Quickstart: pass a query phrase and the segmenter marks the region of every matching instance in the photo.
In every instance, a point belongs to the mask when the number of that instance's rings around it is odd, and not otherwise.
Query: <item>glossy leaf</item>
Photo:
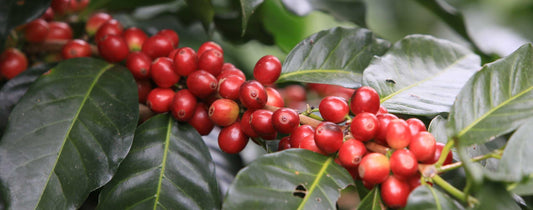
[[[431,209],[451,210],[462,209],[462,206],[456,204],[453,199],[446,194],[440,191],[435,188],[428,186],[419,186],[413,191],[409,194],[407,205],[406,204],[405,210]]]
[[[479,199],[479,204],[474,209],[478,210],[493,209],[503,209],[516,210],[521,209],[515,201],[512,195],[508,192],[503,184],[499,183],[489,182],[485,182],[481,187],[477,195],[478,201]]]
[[[512,188],[511,192],[518,194],[516,195],[525,196],[532,196],[533,194],[533,175],[529,175],[531,176],[529,177],[523,181],[517,184],[516,187]]]
[[[4,0],[0,5],[0,24],[0,49],[4,49],[4,45],[11,30],[16,27],[31,21],[41,16],[50,5],[51,0],[33,1],[9,0]]]
[[[28,68],[14,78],[10,79],[0,90],[0,138],[2,135],[8,119],[9,114],[16,104],[25,93],[35,80],[52,67],[53,67],[53,64],[44,64]]]
[[[95,59],[87,58],[67,60],[54,67],[50,74],[40,77],[31,87],[12,111],[5,133],[0,144],[0,177],[3,197],[10,209],[73,209],[79,207],[91,192],[109,181],[130,149],[138,117],[138,102],[135,82],[131,74],[126,68]]]
[[[283,65],[282,74],[277,82],[283,82],[294,81],[310,83],[322,83],[339,85],[347,87],[356,87],[360,86],[363,72],[374,56],[384,54],[390,44],[384,40],[376,38],[374,34],[368,30],[363,28],[347,28],[338,27],[328,30],[322,31],[311,36],[297,45],[288,55]]]
[[[211,23],[213,22],[214,14],[215,14],[213,5],[210,0],[186,0],[189,9],[195,17],[199,19],[203,26],[206,31],[210,32],[211,28]]]
[[[374,187],[361,201],[358,206],[358,209],[378,210],[384,209],[384,207],[381,201],[381,197],[379,187]]]
[[[364,27],[366,24],[365,20],[366,12],[365,2],[361,0],[282,0],[282,1],[286,8],[295,14],[302,16],[306,15],[315,10],[319,10],[324,11],[334,16],[339,19],[351,21],[355,23],[360,26]]]
[[[448,125],[451,137],[457,139],[462,144],[467,145],[486,142],[495,139],[495,137],[512,131],[522,124],[526,123],[529,119],[533,118],[533,77],[528,76],[533,74],[533,49],[531,43],[523,46],[507,57],[486,65],[469,80],[459,94],[450,113]]]
[[[247,24],[248,26],[248,21],[250,18],[250,17],[255,11],[263,2],[265,0],[240,0],[241,9],[242,23],[242,32],[241,37],[246,32]]]
[[[353,180],[347,171],[335,163],[333,157],[327,157],[307,150],[299,149],[290,149],[279,152],[269,154],[259,158],[243,169],[238,173],[236,178],[229,190],[223,205],[223,209],[334,209],[341,190],[353,183]]]
[[[395,44],[386,54],[373,60],[364,73],[363,84],[374,88],[379,93],[383,105],[387,108],[389,112],[416,115],[433,115],[448,112],[460,90],[467,81],[480,68],[480,58],[468,49],[460,45],[444,40],[425,35],[409,35]]]
[[[126,208],[137,209],[216,209],[220,208],[220,196],[215,178],[215,168],[208,150],[201,137],[192,127],[186,124],[179,124],[170,114],[163,114],[153,117],[144,123],[137,129],[132,147],[127,157],[121,165],[116,175],[110,183],[106,185],[100,195],[98,209],[122,209]]]

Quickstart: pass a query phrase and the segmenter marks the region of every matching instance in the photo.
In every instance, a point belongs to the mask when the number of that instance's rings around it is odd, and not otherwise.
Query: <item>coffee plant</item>
[[[533,36],[530,24],[533,3],[481,1],[467,2],[428,0],[378,1],[200,0],[111,1],[103,0],[49,0],[37,1],[5,0],[0,10],[0,209],[531,209],[533,205],[533,144],[531,140],[533,120]],[[488,18],[486,10],[507,11],[501,22]],[[387,19],[387,14],[400,14],[401,21]],[[446,32],[429,31],[430,26]],[[389,28],[403,28],[391,34]]]

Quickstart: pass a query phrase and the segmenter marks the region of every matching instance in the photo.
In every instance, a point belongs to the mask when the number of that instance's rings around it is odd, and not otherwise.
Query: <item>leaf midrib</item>
[[[50,183],[50,179],[55,170],[55,169],[63,151],[66,142],[67,142],[74,125],[78,120],[79,116],[87,101],[87,100],[91,94],[93,89],[96,85],[100,78],[106,71],[114,66],[115,65],[109,64],[107,66],[103,67],[94,79],[86,93],[76,113],[73,118],[72,122],[68,128],[67,132],[60,148],[58,154],[51,171],[50,172],[41,193],[38,195],[40,195],[39,199],[36,204],[35,208],[36,210],[40,203],[44,193],[47,188],[48,184]]]
[[[171,132],[172,122],[173,119],[170,117],[168,117],[167,131],[165,139],[162,163],[161,164],[161,169],[156,192],[155,197],[154,206],[153,204],[153,209],[156,210],[158,205],[161,191],[162,182],[166,168],[166,164],[168,153],[170,141],[170,136]]]
[[[307,202],[309,198],[313,192],[324,175],[326,170],[329,166],[330,165],[333,158],[329,157],[325,163],[322,166],[318,173],[316,178],[315,178],[308,191],[306,192],[308,192],[302,201],[297,209],[300,210],[302,210]]]
[[[301,70],[293,72],[286,73],[280,76],[278,80],[280,80],[280,81],[289,77],[296,75],[308,73],[329,73],[334,72],[334,73],[353,74],[359,74],[357,73],[341,69],[308,69],[306,70]]]

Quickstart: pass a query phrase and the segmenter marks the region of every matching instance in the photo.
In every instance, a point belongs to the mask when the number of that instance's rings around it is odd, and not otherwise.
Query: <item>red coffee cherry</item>
[[[368,183],[372,185],[381,183],[385,181],[389,175],[390,171],[390,163],[388,158],[384,155],[380,153],[370,153],[365,155],[361,161],[358,170],[359,174],[363,181]]]
[[[416,118],[410,118],[406,120],[407,123],[410,131],[412,135],[416,135],[417,133],[422,131],[426,131],[426,127],[425,125],[420,119]]]
[[[287,102],[293,101],[296,102],[304,101],[307,99],[306,96],[306,91],[304,87],[300,85],[287,85],[281,93],[286,103]]]
[[[378,119],[374,114],[366,112],[362,112],[357,115],[353,118],[351,123],[350,126],[350,130],[353,137],[358,140],[363,141],[368,141],[374,138],[379,128]]]
[[[147,99],[148,94],[149,94],[152,89],[152,84],[150,80],[144,79],[136,79],[137,87],[138,91],[138,95],[139,99],[138,98],[139,103],[145,104]]]
[[[331,154],[337,152],[343,144],[343,139],[344,135],[342,130],[339,125],[331,122],[326,121],[320,123],[315,130],[315,142],[319,149],[327,154]]]
[[[245,82],[245,80],[238,76],[232,76],[224,78],[223,78],[219,81],[218,88],[218,92],[221,97],[233,100],[238,100],[239,98],[239,93],[241,85]]]
[[[153,59],[160,57],[165,57],[174,49],[172,41],[165,36],[161,35],[155,35],[151,37],[150,37],[143,43],[142,48],[141,50]]]
[[[167,37],[172,43],[173,48],[174,48],[178,47],[179,43],[179,37],[177,33],[173,30],[169,29],[163,29],[158,32],[157,35],[161,35]]]
[[[99,53],[102,58],[109,62],[119,62],[123,60],[127,57],[129,53],[129,49],[126,42],[124,40],[121,36],[115,35],[106,35],[101,41],[97,43]]]
[[[407,124],[404,119],[393,119],[393,121],[392,119],[387,127],[386,136],[387,145],[388,144],[391,148],[396,149],[400,149],[404,148],[408,146],[411,140],[411,133]]]
[[[266,87],[265,89],[267,94],[267,100],[266,105],[268,105],[276,107],[284,107],[285,105],[282,97],[280,93],[274,88],[270,87]]]
[[[300,148],[312,151],[323,155],[327,155],[327,153],[326,153],[319,148],[316,144],[315,138],[314,134],[312,135],[311,135],[303,137],[303,138],[300,143]]]
[[[350,107],[350,109],[354,115],[356,115],[362,112],[367,112],[375,114],[378,112],[380,105],[380,99],[378,94],[375,89],[372,88],[367,86],[362,86],[355,91],[351,98]]]
[[[273,112],[272,119],[272,123],[275,129],[280,132],[288,134],[293,132],[299,125],[300,123],[299,114],[294,110],[290,108],[281,108]]]
[[[142,47],[143,44],[148,37],[146,33],[142,30],[138,28],[134,27],[130,27],[124,31],[122,35],[124,39],[128,45],[130,51],[140,51]]]
[[[73,37],[73,32],[71,28],[67,23],[63,22],[50,22],[48,23],[49,29],[47,35],[45,39],[46,40],[71,40]]]
[[[221,150],[227,153],[231,154],[235,154],[241,152],[245,147],[248,142],[248,138],[242,131],[238,122],[235,122],[229,126],[222,129],[219,134],[218,139],[218,143]]]
[[[279,77],[281,73],[282,66],[280,60],[276,57],[272,55],[266,55],[259,59],[256,63],[253,72],[254,78],[262,84],[265,85],[269,85],[274,83]]]
[[[409,145],[409,149],[415,156],[418,161],[423,162],[430,161],[434,156],[435,151],[436,147],[436,141],[432,134],[426,131],[423,131],[419,132],[411,138],[411,141]]]
[[[208,50],[204,52],[201,56],[198,57],[198,68],[201,69],[205,70],[217,77],[218,74],[220,74],[222,66],[224,63],[224,59],[223,55],[220,51],[213,49],[212,50]]]
[[[209,116],[210,118],[216,125],[221,126],[228,126],[232,124],[237,120],[239,113],[239,107],[237,103],[235,101],[227,99],[216,99],[211,105],[209,109]]]
[[[333,96],[327,96],[320,101],[319,105],[319,109],[321,116],[325,119],[323,120],[329,121],[335,123],[339,123],[344,121],[346,116],[349,112],[349,109],[348,104],[345,99],[339,97]]]
[[[78,12],[83,10],[88,6],[89,2],[89,0],[70,0],[69,5],[68,11],[71,12]]]
[[[387,108],[382,105],[381,104],[377,114],[384,114],[388,113],[388,112]]]
[[[378,124],[379,126],[375,137],[375,141],[379,144],[383,145],[387,145],[386,138],[387,128],[391,120],[396,119],[398,119],[398,117],[392,114],[386,113],[388,114],[379,114],[375,116],[378,118]]]
[[[390,157],[390,167],[392,172],[397,176],[402,178],[406,178],[415,174],[418,172],[418,163],[416,158],[414,154],[408,150],[406,149],[399,149],[394,151]]]
[[[27,24],[24,28],[24,35],[25,39],[29,42],[36,43],[43,42],[47,36],[49,30],[49,26],[47,22],[43,19],[39,18],[34,20]]]
[[[45,20],[46,21],[52,21],[54,17],[54,12],[52,8],[50,7],[48,7],[45,12],[40,18]]]
[[[121,36],[123,31],[123,27],[121,23],[117,20],[115,19],[111,19],[107,21],[99,27],[95,35],[95,42],[97,43],[104,39],[105,36],[110,35],[114,35]]]
[[[408,184],[394,176],[389,176],[386,181],[381,184],[381,197],[385,205],[393,209],[402,208],[406,206],[408,197],[410,192],[410,188]]]
[[[241,70],[236,68],[230,63],[224,63],[221,72],[217,77],[218,80],[220,80],[223,78],[230,76],[236,76],[240,77],[244,80],[246,80],[246,76],[245,75]],[[233,67],[231,67],[232,65]]]
[[[306,136],[308,136],[312,135],[314,140],[315,129],[312,126],[308,125],[301,125],[294,130],[291,135],[291,147],[294,148],[301,148],[301,143]]]
[[[193,72],[198,69],[198,59],[196,53],[192,48],[188,47],[182,47],[184,48],[179,48],[176,54],[173,58],[174,60],[175,70],[177,74],[183,76],[187,76]]]
[[[190,91],[186,89],[183,89],[176,92],[170,107],[170,110],[174,118],[179,121],[184,122],[189,121],[192,117],[195,111],[197,103],[197,99],[196,98]]]
[[[62,48],[62,57],[63,59],[67,59],[79,57],[90,57],[91,55],[91,46],[86,41],[79,39],[72,39],[74,40],[69,40]]]
[[[259,137],[259,136],[251,126],[251,116],[255,110],[247,109],[243,114],[241,118],[240,125],[241,123],[241,128],[246,135],[252,138]]]
[[[435,164],[438,160],[442,154],[442,151],[445,145],[445,144],[438,142],[436,142],[436,146],[435,151],[433,158],[426,162],[423,163],[428,164]],[[449,151],[443,165],[451,164],[453,160],[453,153],[450,151]]]
[[[137,52],[133,52],[129,53],[126,59],[126,66],[130,71],[135,78],[142,79],[146,79],[150,78],[151,75],[150,70],[150,66],[152,65],[152,61],[150,57],[144,53],[139,51]]]
[[[94,35],[103,24],[109,20],[113,19],[112,18],[112,16],[107,13],[101,12],[97,12],[99,13],[94,13],[94,14],[90,16],[86,23],[85,28],[86,31],[89,36],[90,36]]]
[[[241,102],[246,108],[251,109],[259,109],[264,107],[268,99],[268,96],[264,87],[262,84],[254,80],[250,80],[245,82],[241,85],[239,96]]]
[[[175,73],[174,68],[173,60],[167,57],[160,57],[156,59],[155,59],[151,65],[150,70],[152,79],[158,86],[163,88],[167,88],[171,87],[179,81],[180,77],[180,76]]]
[[[212,41],[207,41],[209,42],[204,42],[198,49],[197,53],[198,57],[201,57],[202,54],[207,51],[213,49],[215,49],[222,53],[223,53],[223,50],[221,46],[216,43]]]
[[[209,134],[213,129],[215,125],[214,124],[211,120],[208,115],[208,109],[205,104],[201,103],[197,103],[193,115],[189,121],[187,122],[191,125],[197,130],[200,135],[204,136]]]
[[[202,70],[197,70],[190,74],[187,78],[187,79],[186,83],[188,88],[193,94],[199,98],[205,99],[215,93],[218,85],[218,83],[215,77],[211,74],[206,71]]]
[[[278,151],[280,151],[284,150],[289,149],[291,148],[290,141],[290,136],[286,136],[284,137],[279,141],[278,146]]]
[[[275,127],[274,129],[272,120],[273,112],[263,109],[259,109],[254,111],[251,116],[250,119],[252,129],[258,134],[263,137],[276,132]]]
[[[358,167],[362,159],[366,153],[367,151],[365,146],[361,141],[354,139],[350,139],[344,142],[339,150],[338,157],[340,162],[343,167],[348,168],[354,168]]]
[[[5,50],[0,55],[0,76],[2,76],[8,79],[12,79],[13,78],[28,68],[28,61],[26,55],[19,50],[15,48],[9,48]]]
[[[167,112],[170,110],[170,106],[174,97],[175,94],[173,90],[169,88],[155,88],[148,94],[147,101],[147,106],[153,111],[157,113],[162,113]]]
[[[52,0],[50,5],[52,9],[53,9],[56,14],[61,15],[65,14],[67,12],[69,8],[69,4],[70,0]]]

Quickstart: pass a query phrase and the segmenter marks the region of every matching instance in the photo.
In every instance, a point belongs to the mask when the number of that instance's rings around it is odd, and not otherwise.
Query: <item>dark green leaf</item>
[[[240,0],[241,7],[242,23],[242,28],[241,37],[246,32],[247,24],[248,26],[248,21],[250,18],[250,17],[255,11],[263,2],[265,0]]]
[[[121,165],[116,175],[110,183],[106,185],[100,195],[98,209],[123,209],[127,208],[136,209],[219,209],[221,198],[215,178],[215,169],[208,150],[201,137],[189,124],[178,124],[171,115],[165,114],[153,117],[144,123],[137,129],[132,147],[128,155]]]
[[[31,21],[41,16],[50,5],[51,0],[30,1],[20,0],[6,0],[1,2],[0,5],[0,49],[3,49],[7,37],[12,29],[16,27]]]
[[[340,19],[345,20],[351,21],[355,23],[360,26],[365,27],[366,23],[365,21],[366,11],[365,2],[361,0],[298,0],[282,0],[283,4],[292,12],[300,16],[306,15],[315,10],[321,10],[326,12]]]
[[[126,68],[91,58],[68,59],[52,69],[51,73],[41,77],[33,84],[13,110],[0,145],[0,177],[2,193],[8,207],[12,209],[73,209],[80,206],[90,192],[102,186],[109,181],[130,149],[138,117],[138,98],[135,81]]]
[[[426,210],[435,209],[439,210],[456,209],[462,209],[462,206],[458,206],[449,196],[432,187],[428,186],[419,186],[413,191],[409,194],[407,205],[406,204],[405,210],[415,210],[422,209]]]
[[[106,9],[110,10],[129,9],[134,9],[139,7],[155,5],[160,4],[168,3],[176,1],[177,0],[152,0],[148,1],[144,0],[91,0],[89,4],[89,8],[92,10],[105,8]]]
[[[384,209],[384,208],[381,202],[381,199],[379,187],[374,187],[361,201],[358,206],[358,209],[373,210],[379,210]]]
[[[299,149],[290,149],[279,152],[271,153],[259,158],[239,172],[234,182],[230,188],[223,204],[223,209],[334,209],[341,190],[353,183],[353,180],[347,171],[335,163],[333,157],[327,157],[307,150]]]
[[[338,27],[328,30],[322,31],[311,36],[297,45],[288,55],[283,65],[283,70],[278,82],[283,82],[294,81],[312,83],[322,83],[339,85],[347,87],[356,87],[360,86],[363,72],[374,56],[384,54],[390,45],[387,41],[376,38],[374,34],[368,30],[363,28],[347,28]]]
[[[382,103],[390,112],[415,115],[433,115],[448,112],[458,93],[470,76],[480,69],[480,58],[468,49],[452,42],[425,35],[410,35],[399,41],[383,56],[373,60],[364,73],[363,84],[374,88],[379,93]]]
[[[533,49],[531,43],[523,46],[507,57],[486,65],[467,82],[460,92],[450,112],[448,127],[450,129],[452,138],[456,138],[462,144],[467,145],[486,142],[495,139],[495,137],[512,131],[533,117],[533,77],[529,76],[533,74]]]
[[[521,209],[515,201],[512,195],[508,192],[503,184],[499,183],[485,182],[482,186],[478,194],[476,195],[479,200],[479,205],[477,205],[475,209],[483,210],[490,209],[510,209],[508,210]]]
[[[214,14],[214,8],[210,0],[186,0],[188,6],[193,15],[200,20],[204,28],[207,32],[211,32],[211,23],[213,22]]]
[[[0,138],[2,135],[8,119],[9,114],[13,108],[20,99],[26,92],[30,86],[39,77],[53,66],[52,64],[44,64],[31,67],[21,73],[14,78],[10,79],[0,90]]]

